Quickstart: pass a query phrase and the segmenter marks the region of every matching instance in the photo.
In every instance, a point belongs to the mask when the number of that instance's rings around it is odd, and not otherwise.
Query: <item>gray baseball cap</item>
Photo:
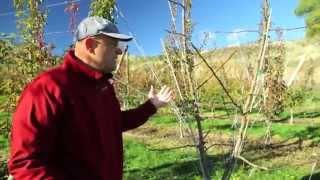
[[[95,16],[91,16],[93,17],[88,17],[82,20],[79,24],[77,28],[74,37],[74,41],[78,41],[85,38],[89,36],[93,36],[101,34],[117,39],[120,41],[130,41],[134,37],[123,34],[121,34],[115,24],[104,18]]]

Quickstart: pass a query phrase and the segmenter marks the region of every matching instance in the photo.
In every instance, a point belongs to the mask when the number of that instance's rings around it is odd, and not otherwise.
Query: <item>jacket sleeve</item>
[[[21,180],[55,179],[56,180],[64,179],[61,172],[58,169],[54,161],[57,138],[58,123],[61,105],[59,98],[60,95],[58,91],[53,89],[49,89],[44,85],[39,84],[37,85],[31,85],[25,90],[20,99],[15,113],[14,113],[11,132],[10,149],[10,156],[8,166],[10,174],[16,179]]]
[[[156,108],[151,102],[150,99],[143,104],[138,107],[137,108],[125,111],[122,112],[123,121],[122,124],[123,128],[122,126],[123,131],[124,131],[136,128],[143,124],[147,121],[149,117],[156,113],[157,109]]]

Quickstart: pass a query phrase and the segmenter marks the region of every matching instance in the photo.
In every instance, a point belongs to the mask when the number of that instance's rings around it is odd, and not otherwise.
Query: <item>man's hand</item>
[[[160,91],[161,92],[155,93],[153,86],[151,86],[148,96],[152,103],[157,109],[166,105],[171,101],[173,97],[172,96],[172,91],[169,87],[165,86],[162,87]]]

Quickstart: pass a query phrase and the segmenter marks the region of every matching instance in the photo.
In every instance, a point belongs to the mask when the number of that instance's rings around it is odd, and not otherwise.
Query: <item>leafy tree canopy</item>
[[[97,16],[105,18],[111,21],[111,22],[115,22],[114,11],[115,4],[115,0],[92,0],[90,7],[90,16]]]
[[[295,10],[295,14],[298,16],[302,16],[305,17],[305,21],[307,26],[307,37],[311,37],[318,36],[320,35],[320,0],[299,0],[299,2],[298,6]]]

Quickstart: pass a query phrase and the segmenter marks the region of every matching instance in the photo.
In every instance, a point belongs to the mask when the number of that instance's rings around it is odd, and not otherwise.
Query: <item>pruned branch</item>
[[[173,150],[186,148],[191,147],[196,147],[196,145],[186,145],[182,146],[168,148],[158,149],[149,149],[152,151],[168,151]]]
[[[241,160],[251,166],[258,169],[264,170],[268,170],[268,168],[261,166],[259,166],[249,161],[243,157],[241,156],[237,156],[237,158]]]
[[[122,54],[119,62],[114,73],[116,75],[117,75],[119,71],[125,56],[126,56],[128,50],[128,46],[127,45],[123,53]]]
[[[225,143],[214,143],[216,144],[212,144],[205,149],[208,150],[213,147],[216,146],[227,146],[231,147],[232,145],[233,144]]]
[[[237,104],[228,91],[225,86],[217,75],[217,74],[213,68],[211,67],[207,61],[202,55],[196,46],[192,43],[191,44],[192,46],[200,58],[204,61],[206,65],[211,71],[213,75],[219,83],[221,87],[222,87],[224,91],[235,107],[237,107],[241,113],[242,114],[244,114],[243,110],[241,106]]]
[[[171,34],[177,35],[185,37],[186,35],[182,33],[174,32],[166,29],[165,31]]]
[[[174,0],[167,0],[170,2],[178,5],[185,10],[185,6],[181,3]]]
[[[216,72],[220,72],[219,71],[231,58],[235,55],[236,51],[234,51],[227,59],[217,70]],[[209,78],[208,78],[199,85],[196,89],[198,90],[199,89],[204,85],[214,76],[213,73],[212,73]]]
[[[181,92],[179,84],[177,78],[175,74],[175,71],[173,66],[170,60],[169,55],[163,41],[161,39],[161,43],[163,50],[164,50],[166,55],[166,59],[171,70],[172,75],[176,85],[181,101],[182,100],[184,99]]]

